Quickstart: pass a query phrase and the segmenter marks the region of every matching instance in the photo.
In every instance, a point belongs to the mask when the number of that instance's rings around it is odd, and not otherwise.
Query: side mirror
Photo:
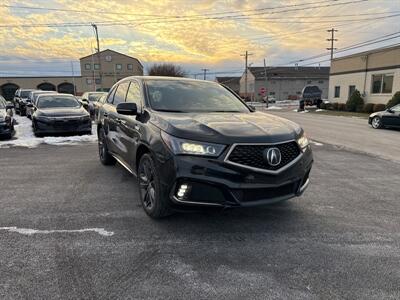
[[[251,105],[248,105],[248,106],[252,112],[255,112],[256,110],[255,106]]]
[[[126,103],[119,103],[116,108],[117,112],[118,113],[124,115],[137,115],[137,107],[136,103],[133,103],[130,102]]]
[[[27,105],[25,106],[32,108],[33,106],[33,104],[31,103],[27,103]]]
[[[14,109],[14,104],[11,102],[7,101],[6,103],[6,107],[7,111],[9,109]]]

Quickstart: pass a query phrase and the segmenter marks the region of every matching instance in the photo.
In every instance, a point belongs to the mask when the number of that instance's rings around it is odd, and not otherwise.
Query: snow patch
[[[323,146],[323,144],[312,140],[309,141],[309,142],[314,145],[317,146]]]
[[[15,115],[15,120],[19,123],[13,127],[15,127],[15,133],[14,138],[10,140],[0,141],[0,148],[21,147],[34,148],[41,144],[60,145],[72,145],[82,143],[92,143],[97,142],[97,125],[92,125],[92,135],[63,136],[52,136],[39,138],[34,136],[31,120],[25,117]]]
[[[103,228],[89,228],[73,230],[40,230],[27,228],[7,227],[0,227],[0,230],[18,233],[23,235],[27,235],[30,236],[36,234],[41,234],[62,233],[78,233],[91,232],[95,232],[103,236],[111,236],[115,233],[111,231],[107,231]]]
[[[281,110],[282,108],[283,107],[275,106],[270,106],[265,109],[270,110]]]
[[[323,109],[317,109],[314,111],[319,112],[323,112],[327,110]]]

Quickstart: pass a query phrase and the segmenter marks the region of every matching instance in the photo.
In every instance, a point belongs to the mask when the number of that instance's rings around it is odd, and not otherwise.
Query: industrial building
[[[395,92],[400,91],[400,46],[390,46],[363,52],[333,59],[331,64],[329,88],[329,98],[330,102],[345,103],[351,95],[356,89],[360,92],[364,99],[365,103],[386,104],[392,97]]]
[[[111,88],[113,84],[124,77],[136,75],[143,75],[143,66],[138,59],[109,49],[80,58],[80,75],[74,76],[54,76],[26,77],[22,76],[14,77],[0,77],[0,94],[8,100],[12,99],[17,88],[31,88],[45,90],[49,90],[80,95],[86,91],[107,90]]]

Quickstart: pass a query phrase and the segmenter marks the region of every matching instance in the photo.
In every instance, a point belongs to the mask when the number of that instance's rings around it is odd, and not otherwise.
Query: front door
[[[135,170],[136,161],[135,163],[136,153],[141,137],[142,129],[143,131],[142,121],[143,115],[141,114],[142,108],[142,97],[141,88],[138,82],[132,80],[129,86],[126,98],[126,102],[135,103],[138,109],[138,115],[134,116],[124,115],[119,115],[120,120],[119,129],[121,142],[124,146],[125,151],[122,155],[123,160],[128,163],[133,170]]]
[[[384,125],[393,126],[400,126],[400,104],[391,108],[391,111],[393,112],[385,112],[383,119]]]
[[[349,88],[348,99],[350,99],[350,98],[355,91],[356,90],[356,86],[354,85],[350,85]]]

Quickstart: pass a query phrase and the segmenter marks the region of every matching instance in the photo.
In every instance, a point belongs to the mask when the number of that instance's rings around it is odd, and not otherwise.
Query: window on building
[[[323,84],[324,82],[325,81],[321,80],[317,82],[320,84]]]
[[[392,92],[393,80],[394,75],[380,74],[378,75],[373,75],[372,78],[372,91],[370,91],[374,94],[390,93]]]
[[[339,98],[340,96],[340,86],[335,86],[334,91],[334,96],[335,98]]]
[[[269,95],[273,96],[274,94],[275,96],[275,92],[269,92]]]
[[[94,69],[97,70],[101,69],[100,68],[100,64],[96,63],[94,65]]]
[[[95,81],[96,84],[101,84],[101,79],[100,78],[96,78]]]
[[[116,64],[116,70],[122,70],[122,64]]]
[[[85,70],[91,70],[91,64],[87,63],[85,65]]]
[[[91,78],[86,78],[86,84],[88,85],[92,85],[93,81]]]
[[[127,69],[129,70],[133,70],[133,64],[127,64]]]

